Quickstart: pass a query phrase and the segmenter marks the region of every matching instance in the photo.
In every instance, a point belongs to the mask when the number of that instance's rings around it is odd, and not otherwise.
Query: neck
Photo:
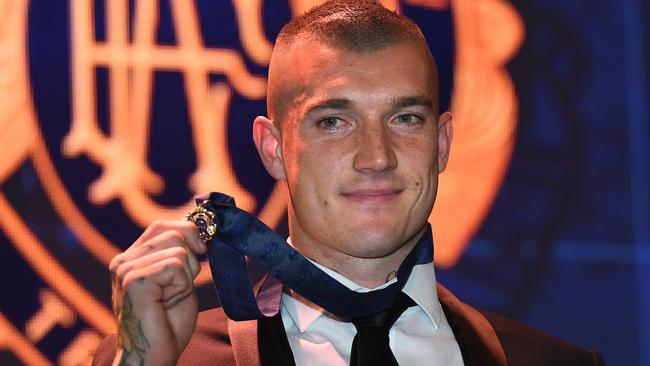
[[[396,275],[398,269],[406,257],[417,243],[426,229],[426,225],[424,228],[393,252],[381,257],[373,258],[366,258],[353,256],[340,251],[334,250],[331,246],[318,245],[306,235],[290,230],[292,244],[301,254],[326,267],[341,274],[361,286],[372,289],[380,286],[393,279]]]

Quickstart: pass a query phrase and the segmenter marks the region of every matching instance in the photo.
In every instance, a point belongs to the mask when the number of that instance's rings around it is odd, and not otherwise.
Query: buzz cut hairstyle
[[[379,1],[369,0],[331,0],[313,8],[302,15],[293,19],[282,28],[276,40],[276,47],[289,45],[304,39],[314,39],[332,47],[345,49],[361,53],[370,53],[404,41],[422,41],[426,46],[426,41],[419,27],[410,19],[393,11],[386,9]]]

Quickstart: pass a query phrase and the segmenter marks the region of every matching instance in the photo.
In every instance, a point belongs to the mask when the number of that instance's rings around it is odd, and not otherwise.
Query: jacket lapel
[[[447,319],[455,335],[461,350],[465,366],[507,366],[506,357],[502,346],[493,328],[484,316],[477,310],[462,302],[442,286],[438,284],[438,295]],[[291,351],[280,315],[261,320],[242,321],[236,322],[228,319],[228,328],[234,357],[238,366],[295,365]]]
[[[272,366],[276,365],[291,366],[295,366],[293,354],[291,350],[280,314],[276,316],[259,320],[244,321],[236,322],[228,319],[228,331],[230,336],[234,358],[238,366]]]
[[[259,354],[257,330],[257,320],[241,321],[234,321],[228,318],[227,323],[229,336],[232,346],[232,350],[237,366],[260,366],[261,364]]]
[[[465,366],[507,366],[507,360],[502,346],[493,328],[485,317],[477,310],[462,302],[441,285],[437,285],[438,293],[441,304],[447,319],[453,331],[461,350]]]

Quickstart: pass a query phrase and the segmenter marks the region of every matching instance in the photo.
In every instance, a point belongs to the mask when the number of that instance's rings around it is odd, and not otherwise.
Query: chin
[[[370,227],[356,228],[350,228],[348,232],[348,237],[342,240],[348,243],[349,253],[350,255],[361,258],[379,258],[387,256],[393,253],[406,243],[406,239],[402,240],[399,236],[399,232],[395,231],[389,226],[377,227],[377,224]]]

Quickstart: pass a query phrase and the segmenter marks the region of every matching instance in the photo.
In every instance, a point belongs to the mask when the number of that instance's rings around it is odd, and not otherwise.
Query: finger
[[[173,298],[185,298],[193,292],[193,286],[192,281],[188,278],[187,273],[181,260],[177,257],[168,257],[149,266],[132,270],[125,275],[123,283],[124,287],[134,303],[146,308],[164,303]]]
[[[156,248],[150,246],[149,241],[163,233],[168,232],[177,232],[182,241],[174,240],[175,243],[185,246],[195,254],[202,254],[206,252],[207,248],[203,242],[198,236],[197,230],[194,224],[186,221],[156,221],[148,227],[145,231],[126,251],[115,256],[110,262],[109,267],[114,285],[116,281],[116,270],[120,265],[136,256],[144,250],[151,250]]]
[[[146,243],[130,251],[121,258],[130,261],[134,260],[137,258],[149,255],[156,252],[175,247],[181,247],[186,250],[188,257],[188,265],[191,271],[191,277],[194,279],[200,270],[200,265],[193,252],[188,248],[184,239],[177,231],[167,231],[150,240]]]
[[[175,359],[184,346],[178,344],[178,330],[189,334],[195,325],[183,323],[181,327],[171,328],[171,324],[177,322],[173,317],[191,319],[196,317],[196,308],[178,308],[175,315],[170,318],[170,314],[164,305],[167,298],[176,297],[184,298],[195,297],[192,284],[188,278],[181,262],[177,256],[165,259],[150,266],[133,270],[125,276],[123,285],[125,289],[122,293],[126,301],[119,322],[121,339],[126,339],[130,341],[144,339],[144,343],[157,352],[151,356],[167,352],[170,359]]]
[[[152,223],[134,243],[131,247],[138,247],[144,244],[150,239],[170,230],[174,230],[180,233],[183,237],[189,248],[196,254],[202,254],[206,252],[207,248],[204,242],[200,238],[198,234],[198,230],[194,224],[185,220],[157,220]]]
[[[142,256],[135,258],[124,263],[117,268],[116,274],[123,287],[126,281],[126,277],[131,271],[138,270],[149,268],[148,275],[152,274],[157,270],[161,270],[159,263],[171,258],[177,259],[187,278],[191,281],[200,268],[198,262],[188,250],[182,246],[173,246],[168,248],[152,252]]]
[[[185,247],[189,250],[189,246],[184,237],[179,231],[169,228],[154,236],[149,236],[147,240],[143,242],[136,242],[124,252],[115,257],[115,261],[123,263],[129,261],[146,254],[146,253],[155,251],[158,248],[165,248],[174,246]]]
[[[189,256],[189,267],[191,270],[191,275],[192,279],[200,270],[200,266],[193,253],[189,248],[183,236],[178,231],[172,230],[168,230],[151,239],[145,244],[140,245],[139,247],[131,248],[127,251],[119,255],[115,259],[116,265],[118,268],[121,264],[130,262],[140,257],[163,250],[174,247],[179,247],[184,248]]]

